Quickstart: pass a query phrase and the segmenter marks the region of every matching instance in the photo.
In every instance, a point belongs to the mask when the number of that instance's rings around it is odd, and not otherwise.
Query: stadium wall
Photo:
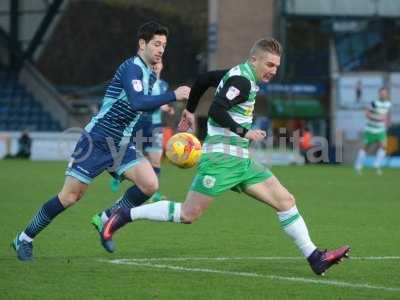
[[[260,38],[266,36],[272,36],[274,32],[274,0],[254,0],[249,3],[245,1],[217,0],[209,0],[209,24],[216,26],[216,49],[210,61],[209,69],[224,68],[232,66],[240,63],[247,58],[249,50],[255,41]]]
[[[212,70],[232,67],[246,60],[250,49],[254,42],[258,39],[265,36],[274,36],[274,27],[275,21],[274,14],[276,1],[272,0],[252,0],[250,5],[248,2],[235,0],[209,0],[208,7],[209,11],[208,32],[208,69]],[[199,116],[207,116],[209,107],[213,96],[213,91],[208,91],[204,98],[200,103],[198,110]]]
[[[46,109],[51,113],[54,118],[60,122],[62,128],[67,128],[81,125],[74,117],[72,114],[72,109],[69,103],[67,103],[52,85],[28,62],[25,62],[22,69],[20,73],[19,79],[35,97],[39,101],[41,102]]]
[[[30,132],[29,134],[32,139],[31,158],[33,160],[40,160],[51,161],[49,160],[67,161],[73,151],[80,134],[80,130],[76,129],[61,133],[57,132]],[[18,150],[18,140],[21,135],[21,132],[4,132],[0,134],[0,159],[5,157],[8,154],[15,155]]]

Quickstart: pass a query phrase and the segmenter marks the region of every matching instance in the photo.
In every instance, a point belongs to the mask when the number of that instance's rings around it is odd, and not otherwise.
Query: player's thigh
[[[58,194],[60,201],[64,207],[67,207],[72,205],[82,198],[88,187],[88,184],[86,184],[73,177],[67,175],[63,186],[59,194]]]
[[[146,155],[152,166],[158,168],[162,165],[161,164],[162,151],[150,151],[152,152],[148,152]]]
[[[182,205],[181,212],[181,217],[183,222],[190,223],[200,217],[203,213],[210,205],[213,201],[214,197],[207,195],[194,191],[189,191],[186,197],[186,199]]]
[[[285,211],[291,208],[295,203],[295,199],[288,191],[279,181],[274,175],[262,182],[251,185],[246,187],[245,193],[253,198],[269,205],[278,211]]]
[[[246,169],[248,163],[246,161],[221,153],[207,153],[202,155],[197,167],[197,172],[191,184],[190,190],[207,196],[216,197],[226,191],[228,191],[238,185],[243,181],[243,170]]]
[[[114,158],[114,154],[110,150],[109,146],[106,140],[90,134],[88,133],[83,133],[76,145],[75,149],[72,155],[66,171],[66,175],[74,178],[84,184],[89,184],[99,175],[105,170],[112,168]]]
[[[149,196],[155,193],[158,189],[158,180],[157,176],[154,171],[152,166],[147,159],[141,158],[136,164],[126,170],[123,174],[125,178],[135,183],[139,188],[142,192]]]

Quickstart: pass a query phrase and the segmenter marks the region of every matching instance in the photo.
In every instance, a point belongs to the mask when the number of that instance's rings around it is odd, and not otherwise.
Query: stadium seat
[[[62,126],[55,120],[52,117],[48,112],[44,110],[40,102],[35,99],[32,94],[27,91],[25,87],[18,82],[16,72],[3,69],[4,70],[0,70],[0,130],[23,130],[27,128],[30,130],[49,131],[60,131]]]

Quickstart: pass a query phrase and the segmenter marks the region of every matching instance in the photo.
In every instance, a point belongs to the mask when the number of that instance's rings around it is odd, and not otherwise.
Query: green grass
[[[23,228],[42,203],[57,193],[63,183],[66,163],[11,161],[0,161],[0,238],[0,299],[7,299],[325,299],[400,299],[400,259],[374,260],[353,259],[335,267],[323,278],[314,276],[303,259],[287,260],[250,259],[256,257],[300,257],[298,251],[279,227],[276,215],[270,208],[243,195],[229,192],[218,198],[204,216],[193,225],[143,222],[128,225],[115,236],[118,249],[113,255],[104,252],[98,241],[98,237],[89,224],[91,216],[115,200],[122,192],[114,194],[108,188],[108,175],[96,179],[81,202],[58,217],[34,242],[35,263],[20,263],[9,245],[17,231]],[[347,167],[312,166],[308,167],[277,167],[272,170],[286,187],[293,193],[315,243],[321,247],[335,247],[349,242],[353,249],[351,255],[355,257],[382,256],[400,256],[400,225],[399,170],[386,170],[381,178],[368,170],[359,178]],[[161,183],[162,191],[173,199],[182,201],[190,184],[194,170],[180,170],[167,164],[163,170]],[[243,259],[210,260],[138,260],[142,258],[175,258],[222,257]],[[135,259],[136,265],[110,264],[110,259]],[[396,288],[391,290],[368,287]],[[337,282],[350,284],[341,287]]]

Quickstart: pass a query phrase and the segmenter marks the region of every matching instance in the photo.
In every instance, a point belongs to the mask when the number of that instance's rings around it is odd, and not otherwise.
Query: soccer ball
[[[166,148],[166,155],[169,160],[175,165],[181,168],[190,168],[194,166],[200,158],[201,154],[201,144],[197,137],[190,133],[182,132],[174,135],[169,139]]]

